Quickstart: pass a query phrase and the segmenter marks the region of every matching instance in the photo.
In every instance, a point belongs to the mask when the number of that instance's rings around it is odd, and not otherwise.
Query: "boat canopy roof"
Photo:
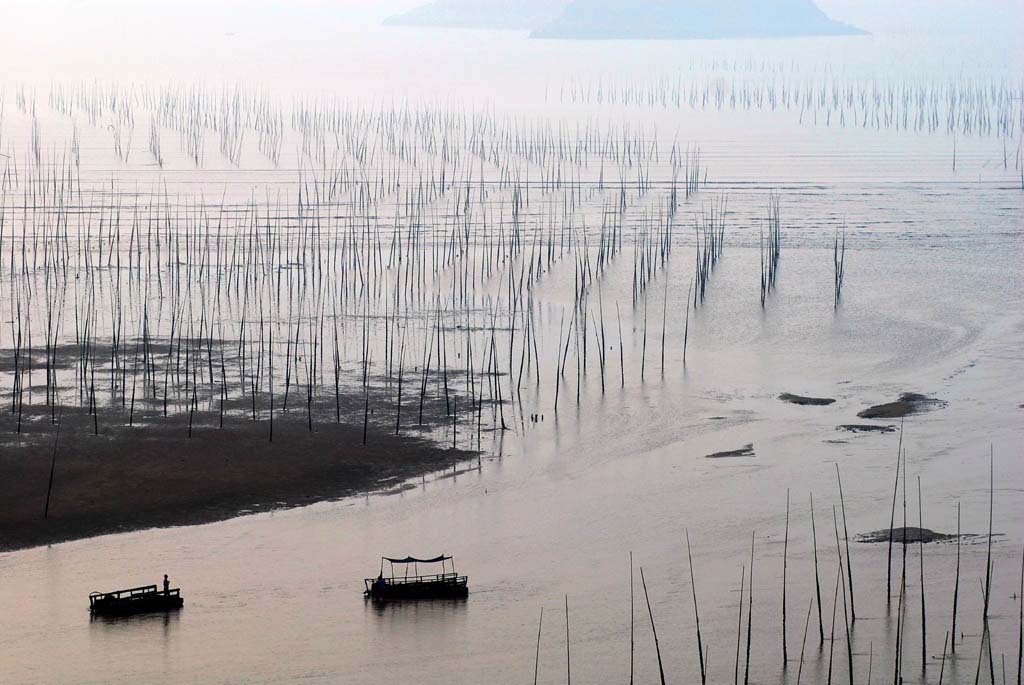
[[[449,555],[441,555],[436,557],[428,559],[424,559],[408,556],[404,558],[398,558],[382,557],[382,559],[393,564],[427,563],[440,563],[453,558]]]

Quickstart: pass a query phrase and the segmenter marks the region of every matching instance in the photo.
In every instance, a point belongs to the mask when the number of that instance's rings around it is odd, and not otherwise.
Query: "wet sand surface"
[[[475,453],[438,446],[407,431],[400,435],[372,425],[363,444],[363,426],[317,420],[311,433],[305,415],[293,414],[274,420],[272,443],[269,438],[269,421],[254,422],[236,415],[228,416],[220,429],[218,414],[196,415],[190,439],[187,414],[168,417],[137,415],[135,427],[127,426],[121,413],[100,409],[100,435],[93,435],[93,417],[77,410],[63,414],[48,516],[43,518],[55,433],[48,412],[24,416],[23,434],[4,431],[0,444],[0,551],[9,550],[135,529],[205,523],[248,513],[303,505],[366,491],[387,489],[422,473],[452,468]]]

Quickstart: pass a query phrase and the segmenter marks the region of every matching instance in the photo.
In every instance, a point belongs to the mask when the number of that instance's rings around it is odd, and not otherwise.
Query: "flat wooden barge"
[[[178,588],[159,591],[156,585],[138,587],[108,592],[92,592],[89,596],[89,610],[93,615],[120,616],[151,612],[164,612],[180,609],[183,605],[183,599]]]

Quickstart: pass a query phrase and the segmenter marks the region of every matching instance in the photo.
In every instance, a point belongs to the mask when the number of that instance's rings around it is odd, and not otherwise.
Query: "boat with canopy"
[[[365,597],[378,600],[465,598],[468,594],[468,577],[458,575],[455,570],[453,557],[449,555],[441,555],[436,557],[423,559],[409,556],[402,558],[382,557],[380,572],[377,578],[365,578]],[[421,574],[420,566],[436,567],[440,563],[440,573]],[[384,574],[384,565],[386,561],[389,565],[389,575]]]

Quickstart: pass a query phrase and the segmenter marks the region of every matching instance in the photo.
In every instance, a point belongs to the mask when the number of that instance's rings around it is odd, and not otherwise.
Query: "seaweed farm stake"
[[[901,419],[900,433],[897,454],[897,466],[894,484],[890,524],[888,540],[887,575],[887,608],[891,602],[891,573],[892,535],[894,526],[896,501],[899,481],[900,467],[900,461],[902,450],[903,424],[903,419]]]
[[[957,507],[957,536],[956,565],[954,591],[952,605],[952,641],[950,645],[951,653],[955,655],[956,635],[956,627],[960,569],[960,546],[961,540],[960,517],[960,503],[958,500]]]
[[[974,683],[978,685],[982,669],[982,665],[984,660],[986,644],[988,643],[989,649],[989,664],[990,682],[994,685],[995,674],[992,665],[991,649],[990,640],[989,623],[987,618],[983,618],[983,622],[981,638],[979,645],[979,652]],[[985,588],[984,581],[979,581],[983,602],[985,598]]]
[[[814,602],[813,595],[809,602],[807,614],[805,620],[805,629],[803,633],[803,638],[801,644],[801,649],[796,683],[799,685],[802,673],[807,634],[808,630],[811,613]]]
[[[830,646],[828,662],[828,666],[827,681],[830,685],[832,680],[834,644],[835,640],[835,628],[836,612],[838,603],[840,583],[842,576],[842,567],[841,560],[837,570],[836,586],[834,594],[833,611],[830,630]]]
[[[362,443],[363,445],[367,444],[368,423],[369,405],[369,385],[368,381],[364,383],[364,423],[362,437]]]
[[[641,381],[644,381],[644,376],[646,356],[647,332],[647,297],[645,291],[644,300],[644,308],[643,329],[642,344],[641,367]]]
[[[752,611],[753,589],[754,549],[754,532],[752,532],[751,541],[751,552],[748,594],[747,631],[746,649],[745,670],[744,684],[749,683],[751,643],[752,639]]]
[[[667,273],[666,272],[665,283],[665,287],[663,303],[663,323],[661,335],[661,374],[664,375],[665,351],[665,339],[667,320],[668,281]]]
[[[60,415],[60,419],[58,419],[51,459],[51,469],[49,475],[47,493],[44,508],[44,519],[48,517],[48,512],[54,477],[56,456],[58,443],[62,422],[63,406]]]
[[[633,683],[633,653],[635,645],[633,637],[633,552],[630,552],[630,683]]]
[[[399,435],[400,423],[401,406],[404,363],[404,349],[405,345],[404,334],[400,349],[400,353],[396,409],[396,421],[395,434]]]
[[[538,629],[535,657],[535,662],[534,685],[537,685],[539,668],[539,656],[540,642],[543,618],[543,605],[541,608]]]
[[[947,649],[949,642],[950,634],[948,630],[946,633],[940,666],[940,672],[939,676],[938,685],[942,684],[944,673],[944,668],[946,657]]]
[[[902,641],[902,624],[903,607],[905,584],[905,578],[901,580],[897,611],[896,642],[894,672],[894,683],[902,683],[901,669],[902,665],[901,653]]]
[[[852,561],[849,548],[849,540],[845,509],[845,501],[844,499],[839,466],[836,462],[837,479],[839,487],[841,505],[842,517],[844,524],[844,540],[846,555],[846,562],[848,581],[848,587],[850,606],[850,621],[854,622],[856,618],[854,601],[854,597],[852,573]]]
[[[624,387],[624,360],[623,343],[621,323],[621,317],[617,300],[616,303],[616,308],[618,328],[619,338],[620,364],[620,376],[621,386]]]
[[[784,538],[783,566],[782,589],[782,640],[783,662],[783,669],[785,669],[787,661],[786,620],[786,586],[787,564],[788,540],[789,518],[789,489],[787,488],[785,529]]]
[[[836,538],[837,554],[839,566],[839,576],[841,581],[844,612],[843,615],[846,640],[848,663],[848,676],[850,685],[853,685],[853,667],[852,646],[850,638],[850,625],[847,601],[847,590],[844,576],[842,572],[843,566],[843,560],[842,551],[839,544],[838,523],[835,506],[833,504],[833,509],[834,529]],[[849,559],[847,555],[847,567],[849,563]]]
[[[661,684],[665,685],[665,678],[658,639],[652,611],[647,590],[642,565],[640,571],[643,589],[645,594],[645,598],[649,614],[656,651],[656,654],[659,668],[660,680]]]
[[[926,597],[924,579],[924,569],[923,558],[924,554],[923,515],[923,507],[921,497],[921,491],[920,476],[917,477],[919,508],[919,527],[923,533],[919,533],[919,551],[920,573],[921,599],[921,623],[922,629],[921,644],[922,666],[922,673],[926,673],[927,665],[926,613]]]
[[[816,533],[813,502],[813,492],[810,497],[811,520],[812,526],[812,539],[815,574],[815,587],[817,600],[819,632],[819,649],[823,646],[824,640],[820,585],[818,567],[818,560],[816,540]]]
[[[554,403],[554,410],[557,415],[559,391],[560,391],[560,381],[562,374],[561,349],[562,333],[564,322],[564,310],[563,310],[560,324],[558,345],[556,349],[556,387]]]
[[[268,442],[273,443],[273,428],[274,406],[274,397],[273,380],[274,376],[273,361],[273,328],[271,324],[268,345],[268,360],[269,372],[268,376],[269,392],[269,431]]]
[[[696,593],[690,544],[688,533],[688,528],[685,532],[686,536],[688,559],[691,578],[691,587],[693,596],[698,652],[700,664],[701,678],[702,685],[706,682],[706,665],[704,657],[700,628],[699,613]]]
[[[566,633],[566,653],[567,679],[567,683],[571,683],[571,671],[570,648],[569,625],[569,620],[568,599],[566,593],[565,598]]]
[[[691,283],[688,292],[686,303],[686,310],[684,326],[683,362],[684,368],[686,364],[686,359],[688,336],[688,322],[690,310],[690,296],[693,286],[693,281],[691,278]]]
[[[1022,553],[1021,580],[1018,596],[1019,606],[1018,647],[1017,672],[1017,684],[1021,685],[1022,673],[1022,662],[1024,662],[1024,631],[1024,553]]]
[[[990,595],[992,562],[991,557],[992,534],[993,518],[994,486],[994,458],[992,454],[992,448],[990,445],[990,497],[989,518],[986,561],[986,568],[984,596],[983,619],[987,626]]]
[[[744,591],[745,588],[746,568],[744,564],[741,568],[741,581],[740,596],[738,604],[738,616],[737,631],[736,650],[734,666],[734,685],[738,685],[738,667],[740,659],[740,650],[742,631],[743,603]]]
[[[841,241],[837,230],[834,242],[834,308],[837,309],[840,302],[844,278],[845,246],[845,237],[846,227],[844,222]]]

